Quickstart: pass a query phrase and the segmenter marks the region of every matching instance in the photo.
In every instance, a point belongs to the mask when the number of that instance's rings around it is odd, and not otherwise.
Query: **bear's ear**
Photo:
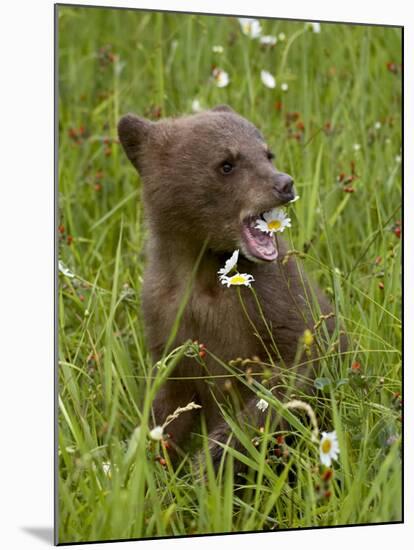
[[[211,109],[210,110],[214,112],[224,112],[233,113],[235,112],[229,105],[223,104],[221,104],[214,107]]]
[[[139,117],[133,114],[127,114],[121,118],[118,124],[118,135],[121,143],[130,161],[138,169],[139,167],[139,160],[140,154],[148,138],[153,123],[145,118]]]

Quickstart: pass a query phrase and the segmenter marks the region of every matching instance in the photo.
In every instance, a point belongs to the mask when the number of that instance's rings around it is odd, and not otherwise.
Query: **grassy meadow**
[[[268,530],[401,521],[401,411],[402,351],[401,298],[401,29],[322,23],[320,29],[290,21],[261,19],[261,34],[278,38],[273,46],[244,34],[237,18],[63,7],[58,7],[59,123],[58,202],[59,309],[58,484],[58,542],[69,542]],[[305,415],[294,409],[284,412],[296,436],[289,446],[267,423],[252,442],[232,418],[227,419],[245,448],[249,473],[244,478],[233,477],[231,448],[225,466],[214,476],[208,459],[205,480],[190,454],[173,470],[165,443],[149,439],[147,431],[154,394],[184,354],[199,354],[191,342],[171,352],[160,365],[154,365],[146,347],[140,301],[143,272],[145,231],[139,178],[118,144],[116,126],[121,115],[131,111],[154,120],[220,104],[227,103],[258,126],[277,155],[277,168],[294,176],[300,200],[289,208],[293,226],[283,234],[308,271],[330,297],[352,343],[347,353],[339,357],[334,348],[321,359],[315,395],[299,397],[312,406],[318,423],[330,426],[337,434],[341,453],[330,469],[321,467],[318,446]],[[264,69],[276,78],[276,87],[268,88],[260,77]],[[206,449],[207,438],[202,428],[193,445]],[[227,72],[229,84],[219,88],[218,70]],[[255,381],[258,398],[268,395],[266,385]],[[269,407],[281,410],[280,403],[268,397]],[[244,377],[229,366],[229,377]]]

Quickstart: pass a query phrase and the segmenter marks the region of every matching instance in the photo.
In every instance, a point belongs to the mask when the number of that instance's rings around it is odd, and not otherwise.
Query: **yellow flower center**
[[[328,454],[330,451],[332,447],[332,443],[330,439],[325,439],[322,443],[321,447],[322,451],[324,454]]]
[[[233,284],[243,284],[245,281],[245,277],[239,274],[236,274],[230,278],[230,283]]]
[[[269,230],[279,230],[282,225],[281,221],[279,220],[273,220],[268,223]]]
[[[310,346],[313,344],[314,339],[312,334],[310,330],[308,329],[307,328],[304,332],[304,344],[309,347]]]

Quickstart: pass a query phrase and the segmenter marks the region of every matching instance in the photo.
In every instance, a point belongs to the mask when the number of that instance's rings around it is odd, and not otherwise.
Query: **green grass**
[[[237,19],[66,7],[59,8],[59,257],[77,277],[59,276],[59,542],[168,536],[396,521],[401,520],[401,409],[397,393],[401,388],[401,245],[393,229],[401,214],[401,166],[398,161],[401,144],[401,30],[392,28],[323,24],[320,35],[304,30],[304,23],[263,19],[263,34],[285,33],[287,39],[268,50],[241,34]],[[233,451],[216,478],[207,455],[207,478],[201,483],[197,463],[189,455],[174,471],[158,442],[149,442],[147,431],[152,399],[183,353],[191,352],[191,344],[176,350],[158,366],[153,364],[146,348],[140,302],[145,238],[139,179],[115,139],[118,118],[129,110],[153,118],[188,113],[195,98],[206,108],[225,102],[258,125],[277,154],[277,167],[293,175],[301,198],[292,209],[291,248],[300,252],[306,269],[330,296],[351,340],[350,352],[340,359],[334,351],[322,359],[317,396],[301,396],[314,408],[318,421],[337,431],[341,452],[325,498],[317,451],[306,418],[294,410],[285,411],[274,398],[269,404],[290,419],[295,438],[285,459],[276,459],[272,451],[275,436],[268,421],[253,443],[227,411],[222,411],[247,452],[241,458],[251,467],[247,479],[233,478]],[[229,72],[230,86],[219,90],[210,79],[213,64]],[[264,87],[259,77],[262,68],[275,74],[278,86],[273,90]],[[202,425],[193,445],[206,449],[207,440]],[[255,384],[258,396],[267,395],[266,385]],[[361,373],[353,373],[349,367],[358,360]],[[212,53],[213,44],[225,47],[222,54]],[[353,173],[358,176],[352,183],[339,182]],[[281,92],[280,83],[289,83],[288,92]],[[104,473],[107,462],[111,464],[111,474]],[[228,376],[241,377],[233,368]],[[343,192],[351,184],[354,193]],[[287,475],[295,470],[295,482]],[[157,456],[166,457],[163,467]]]

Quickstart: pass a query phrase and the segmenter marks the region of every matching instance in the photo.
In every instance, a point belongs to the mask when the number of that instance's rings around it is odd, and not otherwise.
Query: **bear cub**
[[[189,340],[204,343],[207,352],[202,365],[193,357],[184,357],[159,392],[153,406],[155,424],[160,424],[178,407],[193,401],[199,404],[209,433],[210,447],[215,466],[219,466],[225,442],[242,449],[223,417],[222,407],[235,406],[246,430],[262,425],[265,414],[257,408],[257,397],[253,391],[254,384],[236,382],[227,365],[233,365],[236,372],[245,372],[247,381],[262,368],[266,373],[274,365],[268,385],[280,400],[288,398],[283,376],[291,369],[298,381],[313,376],[309,369],[309,351],[299,367],[304,330],[313,328],[320,315],[325,315],[323,331],[327,341],[334,334],[336,325],[331,306],[321,292],[308,282],[294,255],[286,255],[287,247],[279,233],[276,238],[255,228],[257,221],[265,212],[289,202],[294,198],[293,179],[275,168],[272,155],[262,135],[254,125],[224,104],[204,112],[155,122],[130,114],[123,116],[118,127],[120,141],[129,159],[140,174],[147,233],[145,272],[143,286],[143,311],[148,344],[154,361],[159,360],[163,354],[181,303],[191,287],[173,344],[177,346]],[[228,288],[219,282],[217,272],[237,248],[239,252],[238,271],[254,276],[253,290],[244,286]],[[167,427],[174,447],[179,450],[189,437],[199,411],[195,410],[181,415]]]

